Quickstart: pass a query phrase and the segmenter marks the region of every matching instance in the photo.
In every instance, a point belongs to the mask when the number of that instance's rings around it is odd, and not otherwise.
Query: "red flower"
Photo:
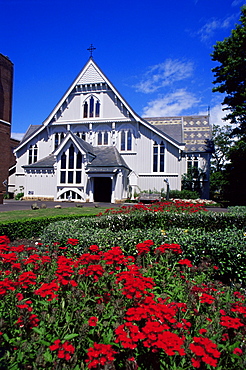
[[[72,344],[67,341],[66,341],[62,344],[60,340],[59,339],[54,341],[54,344],[49,347],[51,351],[53,351],[57,350],[57,357],[59,358],[63,358],[68,361],[71,357],[72,353],[73,355],[75,351],[75,347]]]
[[[230,328],[238,329],[240,327],[245,325],[240,321],[240,319],[238,318],[233,318],[229,316],[222,316],[221,318],[220,325],[224,326],[229,329]]]
[[[178,261],[179,264],[189,266],[187,267],[191,267],[194,265],[192,265],[190,260],[186,259],[181,259],[183,260]]]
[[[202,293],[202,294],[199,298],[199,299],[201,303],[205,303],[212,304],[214,302],[215,298],[212,296],[208,294],[204,293]]]
[[[90,327],[91,326],[96,326],[98,321],[98,318],[94,316],[93,316],[91,317],[90,317],[88,321]]]
[[[182,249],[181,251],[180,245],[172,243],[173,244],[166,244],[160,245],[160,246],[156,248],[154,252],[156,253],[160,253],[162,254],[168,251],[170,251],[177,254],[182,254]]]
[[[123,348],[128,348],[133,349],[137,347],[137,342],[140,340],[145,338],[145,336],[139,331],[139,327],[136,325],[129,322],[118,326],[115,330],[115,332],[117,337],[115,341],[116,343],[120,342]]]
[[[99,247],[96,245],[91,245],[89,248],[90,251],[93,252],[98,252],[99,251]]]
[[[233,353],[234,354],[239,355],[237,356],[241,356],[243,353],[243,352],[240,348],[234,348]]]
[[[203,328],[199,330],[199,334],[203,335],[203,334],[207,333],[207,330]]]
[[[69,238],[66,243],[67,244],[75,246],[79,243],[79,240],[77,239]]]
[[[18,282],[19,286],[26,289],[27,287],[28,289],[29,285],[35,285],[36,283],[36,281],[35,281],[37,277],[32,271],[26,271],[28,272],[23,272],[20,276],[19,274]]]
[[[189,346],[190,349],[197,357],[199,357],[192,361],[197,365],[198,365],[198,361],[202,361],[206,363],[211,366],[216,367],[217,365],[217,360],[220,356],[221,354],[217,349],[217,345],[210,340],[209,338],[199,337],[194,337],[193,340],[193,344],[192,342]],[[199,367],[197,366],[193,365],[195,367]]]
[[[55,297],[57,300],[58,295],[53,292],[57,292],[59,290],[59,286],[54,279],[51,283],[42,283],[41,287],[35,291],[34,290],[34,294],[38,295],[42,297],[47,297],[47,301],[52,301]]]
[[[116,359],[112,356],[117,353],[113,350],[111,345],[102,344],[98,343],[94,343],[94,346],[89,348],[87,354],[89,358],[84,361],[88,364],[89,369],[98,367],[98,365],[103,366],[110,363]]]

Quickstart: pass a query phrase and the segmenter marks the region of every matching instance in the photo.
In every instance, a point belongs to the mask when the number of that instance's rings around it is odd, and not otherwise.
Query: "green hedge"
[[[66,224],[65,228],[71,237],[70,229],[72,228],[76,219],[76,228],[87,226],[96,229],[103,229],[107,228],[113,231],[127,230],[137,228],[143,229],[150,228],[168,228],[172,227],[185,228],[201,228],[207,231],[223,229],[233,226],[239,229],[246,230],[246,214],[237,214],[206,212],[200,212],[189,214],[184,213],[162,212],[140,212],[129,214],[122,214],[104,215],[99,217],[91,216],[80,216],[76,215],[70,216],[62,216],[46,218],[45,217],[28,219],[20,221],[16,221],[5,223],[0,223],[0,235],[7,235],[11,240],[24,238],[28,238],[40,236],[49,225],[66,219]],[[53,236],[57,237],[58,233]]]
[[[64,216],[48,217],[50,218],[45,217],[33,218],[24,219],[5,223],[0,223],[0,235],[7,235],[10,240],[38,237],[42,234],[43,230],[51,224],[57,222],[61,220],[72,220],[85,217],[89,219],[89,218],[95,216],[84,216],[73,215],[69,216]]]

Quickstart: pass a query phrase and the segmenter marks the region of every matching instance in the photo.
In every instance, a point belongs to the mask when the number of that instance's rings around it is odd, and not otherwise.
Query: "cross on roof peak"
[[[93,45],[92,43],[88,49],[87,49],[90,53],[90,58],[93,58],[93,51],[97,49],[93,46]]]

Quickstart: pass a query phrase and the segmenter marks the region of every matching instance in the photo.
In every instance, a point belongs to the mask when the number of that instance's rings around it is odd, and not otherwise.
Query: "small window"
[[[66,169],[66,155],[64,151],[61,157],[61,169]]]
[[[131,132],[132,131],[128,130],[127,135],[127,149],[128,151],[132,150],[132,137]]]
[[[84,104],[84,113],[83,117],[86,118],[88,117],[88,104],[86,101]]]
[[[68,171],[68,183],[73,183],[73,171]]]
[[[59,135],[57,132],[55,135],[55,149],[58,147],[59,143]]]
[[[104,132],[104,145],[108,145],[108,132]]]
[[[81,137],[85,142],[86,140],[86,133],[84,131],[81,136]]]
[[[28,164],[32,164],[32,146],[30,146],[29,149],[29,155],[28,160]]]
[[[81,171],[76,171],[76,183],[79,184],[81,183]]]
[[[158,172],[158,146],[156,142],[154,143],[153,152],[153,172]]]
[[[71,143],[71,145],[69,149],[69,167],[67,168],[72,169],[74,168],[74,147]]]
[[[77,154],[76,167],[77,169],[81,169],[82,167],[82,155],[80,152]]]
[[[94,100],[93,96],[91,96],[90,101],[90,117],[93,117],[94,115]]]
[[[98,145],[102,145],[102,132],[100,132],[102,131],[98,132]]]
[[[121,150],[124,151],[125,149],[125,132],[123,131],[121,131]]]
[[[66,181],[66,172],[65,171],[61,171],[60,174],[60,183],[65,183]]]
[[[96,106],[96,112],[95,116],[98,117],[99,117],[100,113],[100,105],[99,101],[97,101]]]

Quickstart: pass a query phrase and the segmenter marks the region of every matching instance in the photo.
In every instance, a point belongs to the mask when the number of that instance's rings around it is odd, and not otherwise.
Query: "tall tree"
[[[220,63],[220,65],[212,69],[214,73],[215,79],[213,83],[218,86],[213,88],[213,92],[218,92],[226,94],[222,104],[228,106],[223,109],[228,111],[228,113],[224,119],[233,124],[238,124],[238,128],[234,129],[234,133],[246,137],[246,6],[244,5],[241,9],[240,23],[236,25],[235,29],[233,29],[230,36],[222,41],[218,41],[214,47],[214,50],[212,54],[212,60]]]

